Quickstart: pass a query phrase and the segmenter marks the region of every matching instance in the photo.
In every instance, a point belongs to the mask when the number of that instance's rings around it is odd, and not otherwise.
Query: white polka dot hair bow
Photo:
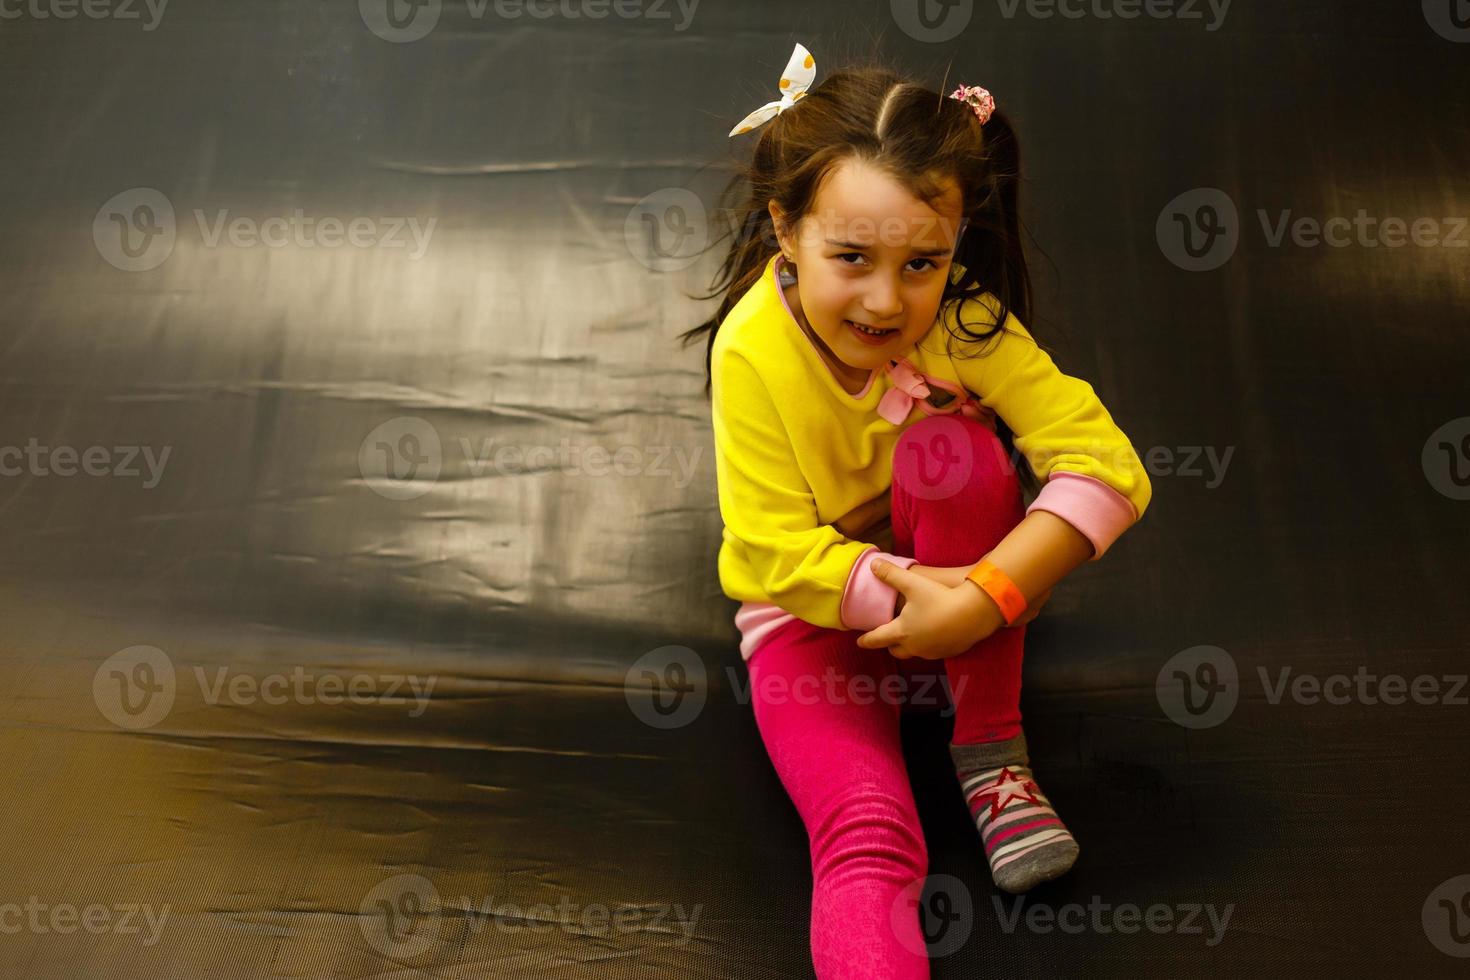
[[[729,135],[731,137],[753,130],[792,106],[805,95],[815,76],[814,59],[806,48],[798,42],[778,84],[782,93],[780,100],[771,102],[752,112],[733,128]]]

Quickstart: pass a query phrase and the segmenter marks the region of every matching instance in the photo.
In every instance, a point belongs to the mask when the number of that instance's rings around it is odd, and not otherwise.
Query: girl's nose
[[[862,305],[873,323],[888,325],[902,314],[903,308],[896,289],[889,286],[877,287],[866,296]]]

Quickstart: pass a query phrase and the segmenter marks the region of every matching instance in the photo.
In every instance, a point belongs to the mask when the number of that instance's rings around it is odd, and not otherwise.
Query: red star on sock
[[[1039,805],[1039,801],[1034,794],[1039,791],[1035,781],[1020,779],[1006,766],[987,788],[973,795],[970,802],[972,813],[978,812],[983,800],[990,799],[990,819],[994,819],[1011,801],[1018,800]]]

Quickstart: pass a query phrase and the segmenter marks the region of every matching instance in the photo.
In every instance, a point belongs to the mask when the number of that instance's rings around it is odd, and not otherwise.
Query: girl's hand
[[[909,568],[909,572],[919,574],[935,582],[951,587],[957,587],[965,583],[967,574],[975,566],[928,566],[916,563]],[[1052,590],[1048,589],[1027,605],[1024,613],[1013,623],[1003,628],[1015,628],[1025,625],[1034,619],[1051,596]],[[895,615],[900,614],[906,602],[906,596],[900,591],[896,601]]]
[[[945,659],[965,652],[1004,624],[1000,610],[991,599],[977,587],[967,582],[951,587],[885,561],[876,561],[872,567],[874,575],[901,592],[904,601],[897,618],[857,638],[858,646],[870,649],[887,648],[897,658]]]

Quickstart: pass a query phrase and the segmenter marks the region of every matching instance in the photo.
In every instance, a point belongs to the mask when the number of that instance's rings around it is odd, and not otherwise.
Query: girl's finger
[[[887,647],[898,639],[898,627],[893,626],[896,620],[891,621],[863,634],[857,638],[857,645],[866,649],[882,649]]]

